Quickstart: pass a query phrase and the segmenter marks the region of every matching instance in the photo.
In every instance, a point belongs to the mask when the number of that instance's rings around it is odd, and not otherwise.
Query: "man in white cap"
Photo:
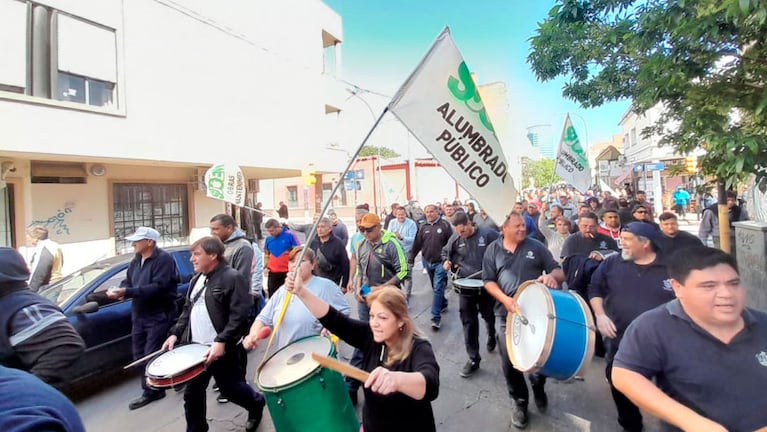
[[[128,268],[126,279],[121,282],[119,287],[110,288],[107,294],[111,299],[132,298],[132,331],[133,353],[135,359],[143,357],[161,348],[176,315],[175,302],[178,279],[174,260],[169,254],[158,247],[156,243],[160,236],[159,232],[151,227],[137,227],[135,233],[124,238],[132,243],[135,255]],[[144,406],[165,396],[165,391],[151,388],[146,384],[146,380],[142,373],[142,381],[143,394],[129,403],[129,409],[133,410]]]

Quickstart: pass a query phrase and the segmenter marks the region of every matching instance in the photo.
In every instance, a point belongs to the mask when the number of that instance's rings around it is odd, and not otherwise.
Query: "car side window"
[[[87,301],[96,301],[101,306],[119,302],[119,300],[110,299],[106,294],[108,287],[117,286],[126,278],[127,272],[127,268],[125,268],[97,286],[96,286],[94,290],[86,296]]]

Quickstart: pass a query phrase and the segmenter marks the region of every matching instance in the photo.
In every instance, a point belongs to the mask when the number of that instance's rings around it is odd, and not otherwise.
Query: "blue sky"
[[[550,134],[558,140],[566,112],[576,113],[571,119],[582,140],[588,139],[589,145],[610,139],[613,134],[621,132],[617,124],[630,102],[626,101],[608,104],[597,109],[585,110],[561,95],[563,79],[545,83],[538,82],[526,61],[530,49],[528,39],[535,34],[537,23],[545,18],[550,8],[555,4],[554,0],[485,0],[474,2],[447,0],[439,1],[419,0],[325,0],[326,4],[342,16],[344,32],[342,50],[343,78],[361,87],[391,96],[418,63],[441,29],[447,25],[470,70],[476,74],[480,83],[503,81],[507,85],[510,117],[510,129],[514,139],[523,139],[528,125],[550,124]],[[376,109],[385,105],[386,99],[368,94],[364,97]]]

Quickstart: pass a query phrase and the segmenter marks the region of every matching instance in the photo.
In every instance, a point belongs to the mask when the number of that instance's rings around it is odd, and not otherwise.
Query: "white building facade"
[[[0,123],[3,132],[0,136],[0,246],[24,246],[24,230],[31,225],[46,225],[53,239],[64,246],[65,271],[130,248],[122,239],[140,225],[154,226],[162,233],[162,245],[185,243],[206,233],[210,217],[225,210],[226,203],[208,198],[198,185],[201,176],[213,163],[239,164],[250,184],[249,196],[255,201],[259,179],[299,176],[310,162],[317,171],[337,171],[344,166],[333,153],[315,150],[332,141],[339,109],[345,96],[338,80],[341,62],[342,22],[340,16],[318,0],[208,2],[199,0],[0,0]]]

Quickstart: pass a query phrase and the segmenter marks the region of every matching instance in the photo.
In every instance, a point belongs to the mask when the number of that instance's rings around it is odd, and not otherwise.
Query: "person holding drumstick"
[[[454,231],[442,252],[444,270],[449,271],[455,268],[457,278],[469,278],[481,280],[482,264],[483,255],[487,247],[500,236],[497,231],[486,228],[475,228],[466,212],[458,212],[454,215],[452,223]],[[464,335],[464,343],[469,359],[460,372],[461,377],[468,377],[474,374],[479,368],[481,357],[479,353],[479,326],[478,313],[482,316],[486,324],[488,338],[486,347],[488,352],[492,352],[496,346],[495,316],[493,311],[495,299],[483,289],[477,289],[475,293],[461,293],[459,301],[459,309]]]
[[[668,259],[668,271],[676,298],[641,315],[628,327],[615,357],[612,375],[613,384],[639,407],[666,422],[667,429],[690,431],[763,431],[767,430],[767,330],[767,312],[745,307],[746,291],[739,276],[737,263],[733,257],[720,250],[699,245],[679,250]]]
[[[535,239],[526,237],[525,221],[520,213],[510,212],[502,226],[503,236],[492,243],[484,253],[482,267],[482,276],[484,287],[496,300],[495,313],[500,319],[498,334],[502,370],[507,383],[508,391],[514,402],[511,419],[512,424],[519,429],[526,427],[528,420],[528,409],[529,394],[523,373],[515,369],[509,360],[506,333],[507,314],[518,312],[518,306],[513,296],[520,285],[526,281],[535,279],[551,288],[557,288],[564,280],[564,275],[558,263],[544,244]],[[544,389],[545,377],[537,374],[529,375],[533,391],[535,403],[540,412],[547,408],[548,400]]]
[[[373,291],[366,297],[370,308],[369,323],[347,317],[313,294],[305,285],[302,279],[290,273],[286,281],[285,287],[301,300],[323,326],[363,353],[362,369],[372,373],[364,384],[365,404],[363,410],[363,425],[366,432],[413,430],[421,432],[436,431],[431,402],[437,398],[439,390],[439,368],[430,343],[418,334],[408,313],[405,294],[399,288],[388,286]]]
[[[224,257],[225,245],[218,237],[209,236],[196,241],[191,247],[191,261],[197,274],[192,278],[182,313],[162,347],[167,350],[173,349],[177,342],[186,343],[192,342],[211,346],[205,355],[206,370],[188,382],[184,392],[184,408],[188,432],[204,432],[208,430],[206,415],[206,390],[212,375],[220,387],[221,394],[248,411],[247,432],[255,431],[261,420],[265,403],[264,396],[253,389],[245,380],[245,371],[241,357],[247,355],[239,340],[246,332],[251,304],[249,282],[244,275],[228,265]]]
[[[322,326],[319,322],[301,302],[292,297],[275,338],[276,351],[301,338],[321,334]],[[312,275],[312,269],[317,265],[313,249],[307,249],[304,255],[302,263],[298,271],[298,276],[302,279],[303,285],[315,295],[330,304],[337,310],[345,315],[349,314],[350,308],[339,287],[332,280]],[[257,346],[258,336],[262,328],[267,327],[273,329],[278,319],[287,291],[283,284],[269,300],[251,327],[249,333],[243,341],[243,346],[250,351]],[[300,246],[290,251],[289,260],[289,273],[293,273],[298,265],[297,260],[304,246]]]

